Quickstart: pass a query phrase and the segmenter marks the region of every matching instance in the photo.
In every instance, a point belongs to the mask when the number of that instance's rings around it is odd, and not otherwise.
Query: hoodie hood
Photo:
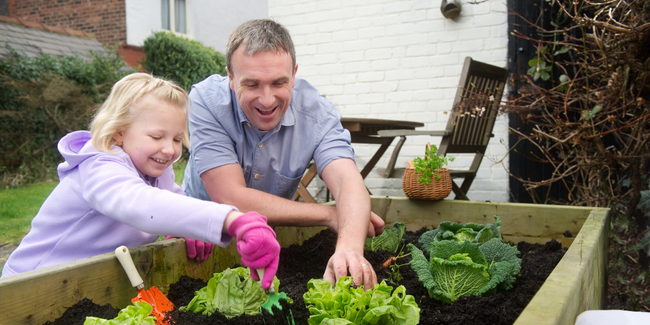
[[[60,180],[64,178],[71,171],[84,161],[100,153],[92,147],[91,139],[92,137],[90,131],[75,131],[64,136],[59,142],[57,147],[62,156],[64,157],[65,161],[58,166],[57,170]]]

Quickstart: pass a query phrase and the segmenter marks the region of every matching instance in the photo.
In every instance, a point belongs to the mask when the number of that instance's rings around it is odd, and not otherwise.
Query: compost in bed
[[[429,297],[427,292],[409,266],[400,267],[400,272],[403,278],[398,284],[405,285],[407,294],[413,295],[421,310],[419,324],[469,324],[478,325],[513,324],[560,260],[565,251],[558,242],[552,241],[544,245],[521,242],[517,245],[522,257],[521,272],[512,290],[487,297],[461,297],[449,306]],[[313,278],[321,278],[330,256],[335,252],[336,234],[326,229],[300,245],[293,245],[281,250],[280,263],[277,275],[281,282],[279,289],[294,300],[291,310],[297,325],[308,324],[309,313],[304,304],[302,296],[307,290],[307,282]],[[178,306],[187,305],[194,296],[194,292],[205,286],[207,282],[183,276],[177,283],[170,285],[168,297],[177,307],[170,317],[172,322],[179,325],[210,324],[250,325],[265,324],[261,316],[227,318],[217,313],[209,316],[187,312],[181,313],[177,311]],[[85,298],[70,308],[58,319],[45,325],[64,325],[83,324],[86,316],[93,316],[109,319],[116,317],[119,310],[109,305],[100,306]],[[373,266],[380,281],[390,277],[387,269],[382,268],[382,263],[395,254],[385,252],[366,252],[365,256]],[[419,235],[428,229],[422,229],[416,232],[406,231],[405,240],[418,246]],[[410,257],[400,258],[399,264],[408,262]]]

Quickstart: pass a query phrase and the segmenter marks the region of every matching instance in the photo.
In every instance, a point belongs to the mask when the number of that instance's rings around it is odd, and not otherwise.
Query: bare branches
[[[516,98],[510,98],[502,110],[519,115],[524,121],[536,125],[531,134],[525,134],[517,130],[510,130],[522,141],[528,141],[537,149],[537,153],[520,153],[534,160],[546,162],[552,166],[552,176],[542,181],[519,180],[529,191],[560,183],[569,192],[569,200],[576,204],[606,206],[612,202],[628,202],[635,193],[619,183],[631,175],[630,167],[639,168],[643,174],[650,174],[650,81],[650,23],[645,20],[650,17],[641,1],[608,0],[603,1],[552,1],[559,8],[558,13],[571,19],[570,25],[549,30],[536,26],[541,39],[536,39],[514,30],[513,35],[537,43],[538,54],[535,64],[553,67],[550,87],[541,87],[529,76],[527,86],[529,91]]]

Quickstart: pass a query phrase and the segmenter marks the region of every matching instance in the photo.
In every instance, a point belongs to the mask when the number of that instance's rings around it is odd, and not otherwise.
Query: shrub
[[[94,58],[90,63],[75,57],[55,57],[45,54],[35,58],[31,58],[12,51],[9,57],[0,59],[0,144],[0,171],[3,175],[0,179],[0,187],[5,188],[41,181],[54,177],[56,165],[63,160],[56,148],[59,139],[67,133],[78,129],[87,129],[95,108],[104,100],[113,84],[122,77],[131,72],[124,68],[125,64],[121,58],[114,54],[104,55],[93,53]]]
[[[186,90],[189,91],[192,85],[201,81],[213,74],[226,75],[225,67],[226,61],[225,56],[221,53],[194,40],[189,40],[181,37],[169,32],[157,32],[145,40],[143,47],[146,56],[146,60],[144,64],[145,69],[151,74],[169,79],[174,81]]]
[[[539,37],[533,38],[529,32],[514,31],[513,35],[536,45],[536,57],[529,61],[529,77],[523,91],[512,97],[504,108],[504,112],[516,114],[517,118],[533,126],[530,132],[523,132],[518,127],[509,129],[522,143],[527,142],[538,150],[522,153],[533,161],[547,163],[553,173],[541,181],[510,174],[527,187],[533,197],[539,195],[539,203],[557,203],[612,208],[611,235],[608,277],[609,309],[650,311],[650,292],[646,289],[650,278],[650,240],[646,239],[650,230],[650,31],[648,21],[650,10],[650,1],[545,1],[539,4],[552,23],[547,27],[537,25],[547,17],[531,23],[530,30],[534,30]],[[553,185],[565,190],[569,194],[566,200],[555,201],[549,194]],[[510,151],[524,151],[512,146]]]

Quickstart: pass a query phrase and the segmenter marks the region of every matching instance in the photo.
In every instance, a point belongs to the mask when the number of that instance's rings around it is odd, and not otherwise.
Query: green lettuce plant
[[[153,309],[151,305],[145,302],[137,301],[132,305],[130,305],[120,311],[116,318],[110,320],[89,316],[84,320],[84,325],[156,325],[156,317],[150,315]]]
[[[419,324],[420,309],[416,303],[414,297],[406,294],[404,286],[399,286],[393,292],[393,287],[389,286],[383,281],[372,290],[364,291],[364,287],[353,287],[352,277],[340,277],[335,286],[323,279],[311,279],[308,283],[308,292],[303,295],[304,301],[309,310],[311,315],[307,322],[311,325],[324,324],[346,325],[351,324],[361,325],[374,324],[389,325],[393,324],[406,325]]]
[[[219,273],[215,273],[206,286],[195,292],[195,296],[188,305],[180,307],[178,311],[187,312],[201,313],[205,315],[210,315],[215,312],[219,312],[229,319],[243,314],[250,315],[254,315],[259,314],[260,306],[267,301],[268,296],[263,290],[259,281],[253,281],[250,275],[248,268],[239,267],[234,269],[227,269]],[[275,277],[273,283],[276,292],[279,292],[279,280]]]
[[[460,227],[456,224],[444,223],[446,228],[424,235],[420,239],[421,246],[428,252],[429,258],[413,244],[406,245],[412,255],[411,267],[417,274],[419,279],[428,291],[430,297],[450,304],[460,297],[469,295],[484,296],[511,289],[521,269],[521,259],[517,256],[519,252],[517,248],[502,242],[499,231],[500,227],[500,219],[495,216],[497,222],[479,228],[474,224],[467,224]],[[429,246],[422,246],[423,241]],[[489,234],[493,234],[491,238],[487,238]],[[457,228],[455,232],[451,229]]]

